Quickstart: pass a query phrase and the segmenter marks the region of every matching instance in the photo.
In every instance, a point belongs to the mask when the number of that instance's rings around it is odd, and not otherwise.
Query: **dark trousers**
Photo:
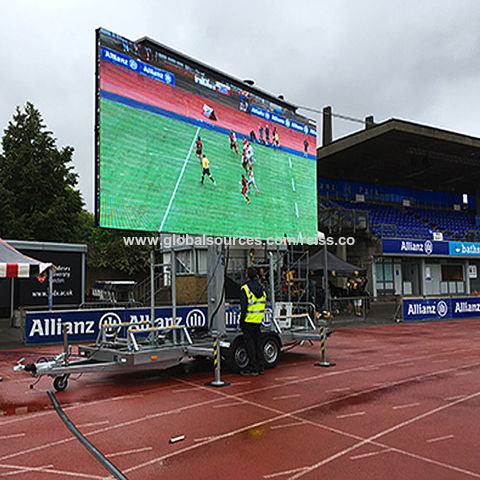
[[[249,368],[253,371],[257,372],[263,370],[264,366],[263,361],[263,357],[260,324],[257,324],[242,322],[241,328],[243,333],[244,340],[250,363],[249,364]]]

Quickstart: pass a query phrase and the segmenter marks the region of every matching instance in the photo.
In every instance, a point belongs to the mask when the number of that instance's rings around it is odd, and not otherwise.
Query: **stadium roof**
[[[254,86],[246,81],[233,76],[214,67],[204,63],[178,51],[168,46],[146,36],[136,40],[136,43],[158,50],[177,60],[181,61],[182,63],[186,61],[190,64],[201,70],[218,77],[222,78],[241,89],[266,98],[272,102],[295,111],[297,110],[298,106],[284,99],[274,95],[258,87]]]
[[[353,181],[385,185],[458,193],[473,193],[480,188],[480,138],[465,135],[436,128],[396,119],[391,119],[366,129],[339,139],[323,147],[317,148],[317,162],[318,176]]]

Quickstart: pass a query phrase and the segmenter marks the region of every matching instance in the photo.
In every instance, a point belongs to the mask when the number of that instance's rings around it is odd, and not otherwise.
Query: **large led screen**
[[[133,42],[100,28],[97,32],[96,211],[97,224],[102,227],[133,230],[268,239],[282,237],[314,236],[317,231],[316,163],[316,130],[313,122],[297,113],[291,104],[148,39]]]

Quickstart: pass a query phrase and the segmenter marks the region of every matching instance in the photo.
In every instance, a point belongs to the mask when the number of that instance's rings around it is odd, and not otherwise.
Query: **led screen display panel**
[[[314,122],[298,114],[295,107],[287,102],[147,38],[134,42],[104,29],[97,29],[96,199],[96,222],[101,227],[130,230],[266,239],[284,237],[315,236],[317,231],[316,157],[316,130]]]

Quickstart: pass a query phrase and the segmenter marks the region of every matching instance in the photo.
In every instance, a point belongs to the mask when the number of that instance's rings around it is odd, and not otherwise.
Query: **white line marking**
[[[109,419],[104,421],[103,421],[88,423],[79,425],[75,425],[78,427],[76,428],[82,428],[94,426],[102,425],[110,423]]]
[[[194,442],[198,442],[209,441],[215,437],[213,436],[209,436],[205,437],[194,439]]]
[[[337,388],[326,390],[325,389],[326,394],[328,392],[340,392],[350,390],[352,389],[349,387],[344,387],[342,388]]]
[[[288,159],[289,161],[289,168],[292,168],[292,164],[290,156]]]
[[[232,403],[225,404],[219,405],[214,405],[213,408],[223,408],[234,407],[242,405],[244,403],[246,403],[240,400],[239,401]]]
[[[13,434],[4,436],[0,436],[0,440],[2,440],[14,438],[22,437],[26,435],[25,433],[21,433],[17,434]]]
[[[357,412],[348,414],[340,415],[339,415],[335,418],[340,419],[349,418],[351,417],[364,415],[367,413],[364,411],[360,412]]]
[[[444,400],[447,401],[451,401],[463,398],[467,395],[463,394],[462,395],[458,395],[450,397],[445,398]]]
[[[368,457],[374,456],[388,452],[389,452],[392,450],[389,448],[385,449],[384,449],[377,451],[368,453],[354,456],[350,457],[351,460],[356,460]]]
[[[24,470],[19,470],[11,472],[0,474],[0,477],[4,477],[16,475],[27,472],[28,470],[26,469]],[[48,465],[47,465],[36,467],[37,468],[44,470],[50,468],[51,468],[55,465],[50,464]]]
[[[426,440],[427,443],[432,443],[448,439],[454,438],[454,436],[453,434],[445,436],[434,438]]]
[[[273,397],[272,400],[281,400],[293,398],[297,398],[301,396],[301,394],[291,394],[289,395],[285,395]]]
[[[291,427],[304,425],[306,423],[304,422],[293,422],[285,424],[284,424],[272,426],[269,428],[272,430],[278,429]]]
[[[197,390],[199,390],[195,387],[188,387],[190,388],[186,388],[174,389],[173,388],[172,393],[182,393]]]
[[[265,475],[262,477],[265,479],[269,479],[274,478],[285,475],[299,472],[304,470],[308,467],[301,467],[295,469],[281,472]]]
[[[296,216],[299,217],[298,208],[297,202],[295,202],[295,208]]]
[[[292,189],[295,193],[295,186],[293,176],[291,179]]]
[[[116,401],[120,399],[125,400],[140,398],[144,398],[144,395],[142,394],[133,394],[123,397],[115,397],[111,399]]]
[[[401,409],[413,407],[418,406],[421,404],[417,402],[415,403],[406,404],[394,406],[391,408],[395,410],[397,409]]]
[[[276,377],[275,379],[276,381],[287,380],[291,380],[299,378],[298,376],[286,376],[282,377]]]
[[[25,472],[39,472],[57,474],[77,478],[83,478],[97,480],[105,480],[105,476],[101,476],[86,474],[78,472],[73,472],[53,469],[40,467],[29,467],[16,465],[0,464],[0,468],[20,470],[19,474],[20,473]]]
[[[188,153],[186,157],[181,171],[176,183],[174,190],[172,194],[166,211],[163,218],[159,231],[162,231],[171,208],[173,201],[182,178],[192,151],[200,129],[200,127],[198,127],[195,135],[193,139]]]
[[[153,447],[146,447],[144,448],[136,449],[120,452],[110,454],[106,454],[105,456],[110,458],[123,455],[138,453],[142,452],[149,451],[153,450]]]

